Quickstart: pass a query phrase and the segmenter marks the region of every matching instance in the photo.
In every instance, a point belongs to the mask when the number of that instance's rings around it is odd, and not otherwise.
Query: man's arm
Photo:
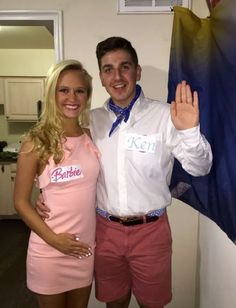
[[[172,151],[173,155],[179,160],[184,170],[194,176],[203,176],[209,173],[212,165],[212,153],[210,145],[204,136],[200,133],[199,112],[198,95],[196,91],[192,94],[190,86],[183,81],[177,86],[176,90],[175,101],[172,102],[171,107],[171,119],[175,129],[175,133],[170,139],[173,146]]]

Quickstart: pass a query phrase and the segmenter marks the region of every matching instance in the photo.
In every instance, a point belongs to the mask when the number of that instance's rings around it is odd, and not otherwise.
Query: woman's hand
[[[68,233],[61,233],[59,234],[55,234],[52,239],[50,239],[48,243],[55,248],[61,252],[68,255],[73,256],[80,259],[84,257],[88,257],[92,255],[92,251],[90,246],[80,241],[77,235],[73,235]]]

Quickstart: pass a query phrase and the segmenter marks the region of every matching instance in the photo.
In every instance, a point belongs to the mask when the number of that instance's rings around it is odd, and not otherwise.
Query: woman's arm
[[[88,245],[84,245],[80,242],[76,241],[75,236],[67,233],[57,234],[51,230],[48,226],[40,217],[36,211],[33,207],[31,203],[31,194],[34,183],[35,178],[38,171],[39,165],[39,160],[35,152],[31,151],[32,147],[32,142],[27,141],[22,144],[20,152],[18,156],[16,177],[14,193],[14,200],[15,208],[25,223],[47,243],[63,253],[71,255],[76,257],[80,257],[89,254],[90,251]]]

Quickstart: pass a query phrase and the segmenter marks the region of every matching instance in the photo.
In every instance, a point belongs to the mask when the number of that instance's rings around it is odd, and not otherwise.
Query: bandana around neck
[[[123,119],[126,123],[128,121],[130,114],[130,112],[133,106],[137,99],[140,95],[141,91],[141,87],[138,85],[136,85],[136,91],[135,96],[127,107],[123,108],[119,107],[120,106],[115,105],[111,98],[110,99],[108,103],[108,105],[109,109],[113,111],[116,115],[117,113],[117,118],[113,123],[109,133],[109,138],[115,129],[122,121]]]

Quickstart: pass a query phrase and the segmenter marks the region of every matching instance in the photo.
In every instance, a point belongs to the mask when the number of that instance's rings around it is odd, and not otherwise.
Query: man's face
[[[138,65],[136,68],[128,52],[124,50],[120,49],[121,50],[112,51],[107,53],[102,57],[101,62],[101,66],[100,77],[102,84],[105,88],[111,97],[114,103],[121,107],[127,107],[135,95],[136,85],[136,81],[140,80],[141,74],[141,67]]]

